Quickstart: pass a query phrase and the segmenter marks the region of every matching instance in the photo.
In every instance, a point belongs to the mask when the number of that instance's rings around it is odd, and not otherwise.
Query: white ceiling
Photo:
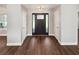
[[[27,8],[33,8],[31,9],[36,8],[40,6],[43,6],[45,8],[53,8],[59,5],[57,4],[24,4],[23,6]]]
[[[4,14],[7,13],[6,4],[0,4],[0,14]]]
[[[0,4],[0,8],[6,8],[6,4]]]
[[[21,4],[26,8],[33,8],[31,9],[36,8],[40,6],[41,6],[45,8],[53,8],[59,5],[60,4]],[[6,4],[0,4],[0,8],[6,8]]]

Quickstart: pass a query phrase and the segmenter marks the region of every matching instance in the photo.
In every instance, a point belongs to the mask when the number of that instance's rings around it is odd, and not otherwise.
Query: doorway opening
[[[49,18],[49,14],[47,13],[32,13],[32,35],[48,35],[49,31],[49,25],[48,27],[49,20],[48,22]]]

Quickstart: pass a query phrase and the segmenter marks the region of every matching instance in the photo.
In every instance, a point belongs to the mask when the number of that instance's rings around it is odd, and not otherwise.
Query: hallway
[[[0,37],[0,55],[72,55],[79,54],[79,47],[77,46],[61,46],[57,41],[55,38],[56,37],[50,36],[28,36],[25,40],[22,46],[6,46],[6,37]]]

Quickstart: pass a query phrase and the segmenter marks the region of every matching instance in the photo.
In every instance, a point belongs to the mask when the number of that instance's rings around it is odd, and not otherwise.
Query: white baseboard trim
[[[23,40],[22,38],[22,45],[24,41],[27,36],[27,34]]]
[[[27,34],[27,36],[32,36],[32,34]],[[49,34],[49,36],[54,36],[54,34]]]
[[[32,36],[32,34],[27,34],[27,36]]]
[[[61,46],[61,41],[59,40],[58,41],[58,42]]]
[[[49,36],[54,36],[54,34],[49,34]]]
[[[7,46],[21,46],[23,44],[21,43],[7,43]]]
[[[7,36],[7,34],[0,34],[0,36]]]
[[[78,42],[77,41],[73,42],[63,42],[59,40],[58,41],[60,45],[78,45]],[[56,38],[56,37],[55,36],[55,38]]]
[[[21,43],[7,43],[7,46],[21,46],[23,44],[24,40],[23,39]],[[25,36],[25,38],[26,38],[26,37]]]
[[[54,36],[57,40],[60,45],[61,45],[61,41],[57,39],[55,35]]]
[[[78,43],[76,42],[60,42],[60,45],[78,45]]]

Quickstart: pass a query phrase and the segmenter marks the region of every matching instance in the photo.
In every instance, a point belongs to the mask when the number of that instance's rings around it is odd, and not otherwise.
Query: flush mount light
[[[41,12],[42,11],[49,10],[49,7],[48,7],[41,5],[39,6],[37,6],[36,10]]]
[[[40,11],[43,11],[45,9],[44,6],[39,6],[36,8]]]

